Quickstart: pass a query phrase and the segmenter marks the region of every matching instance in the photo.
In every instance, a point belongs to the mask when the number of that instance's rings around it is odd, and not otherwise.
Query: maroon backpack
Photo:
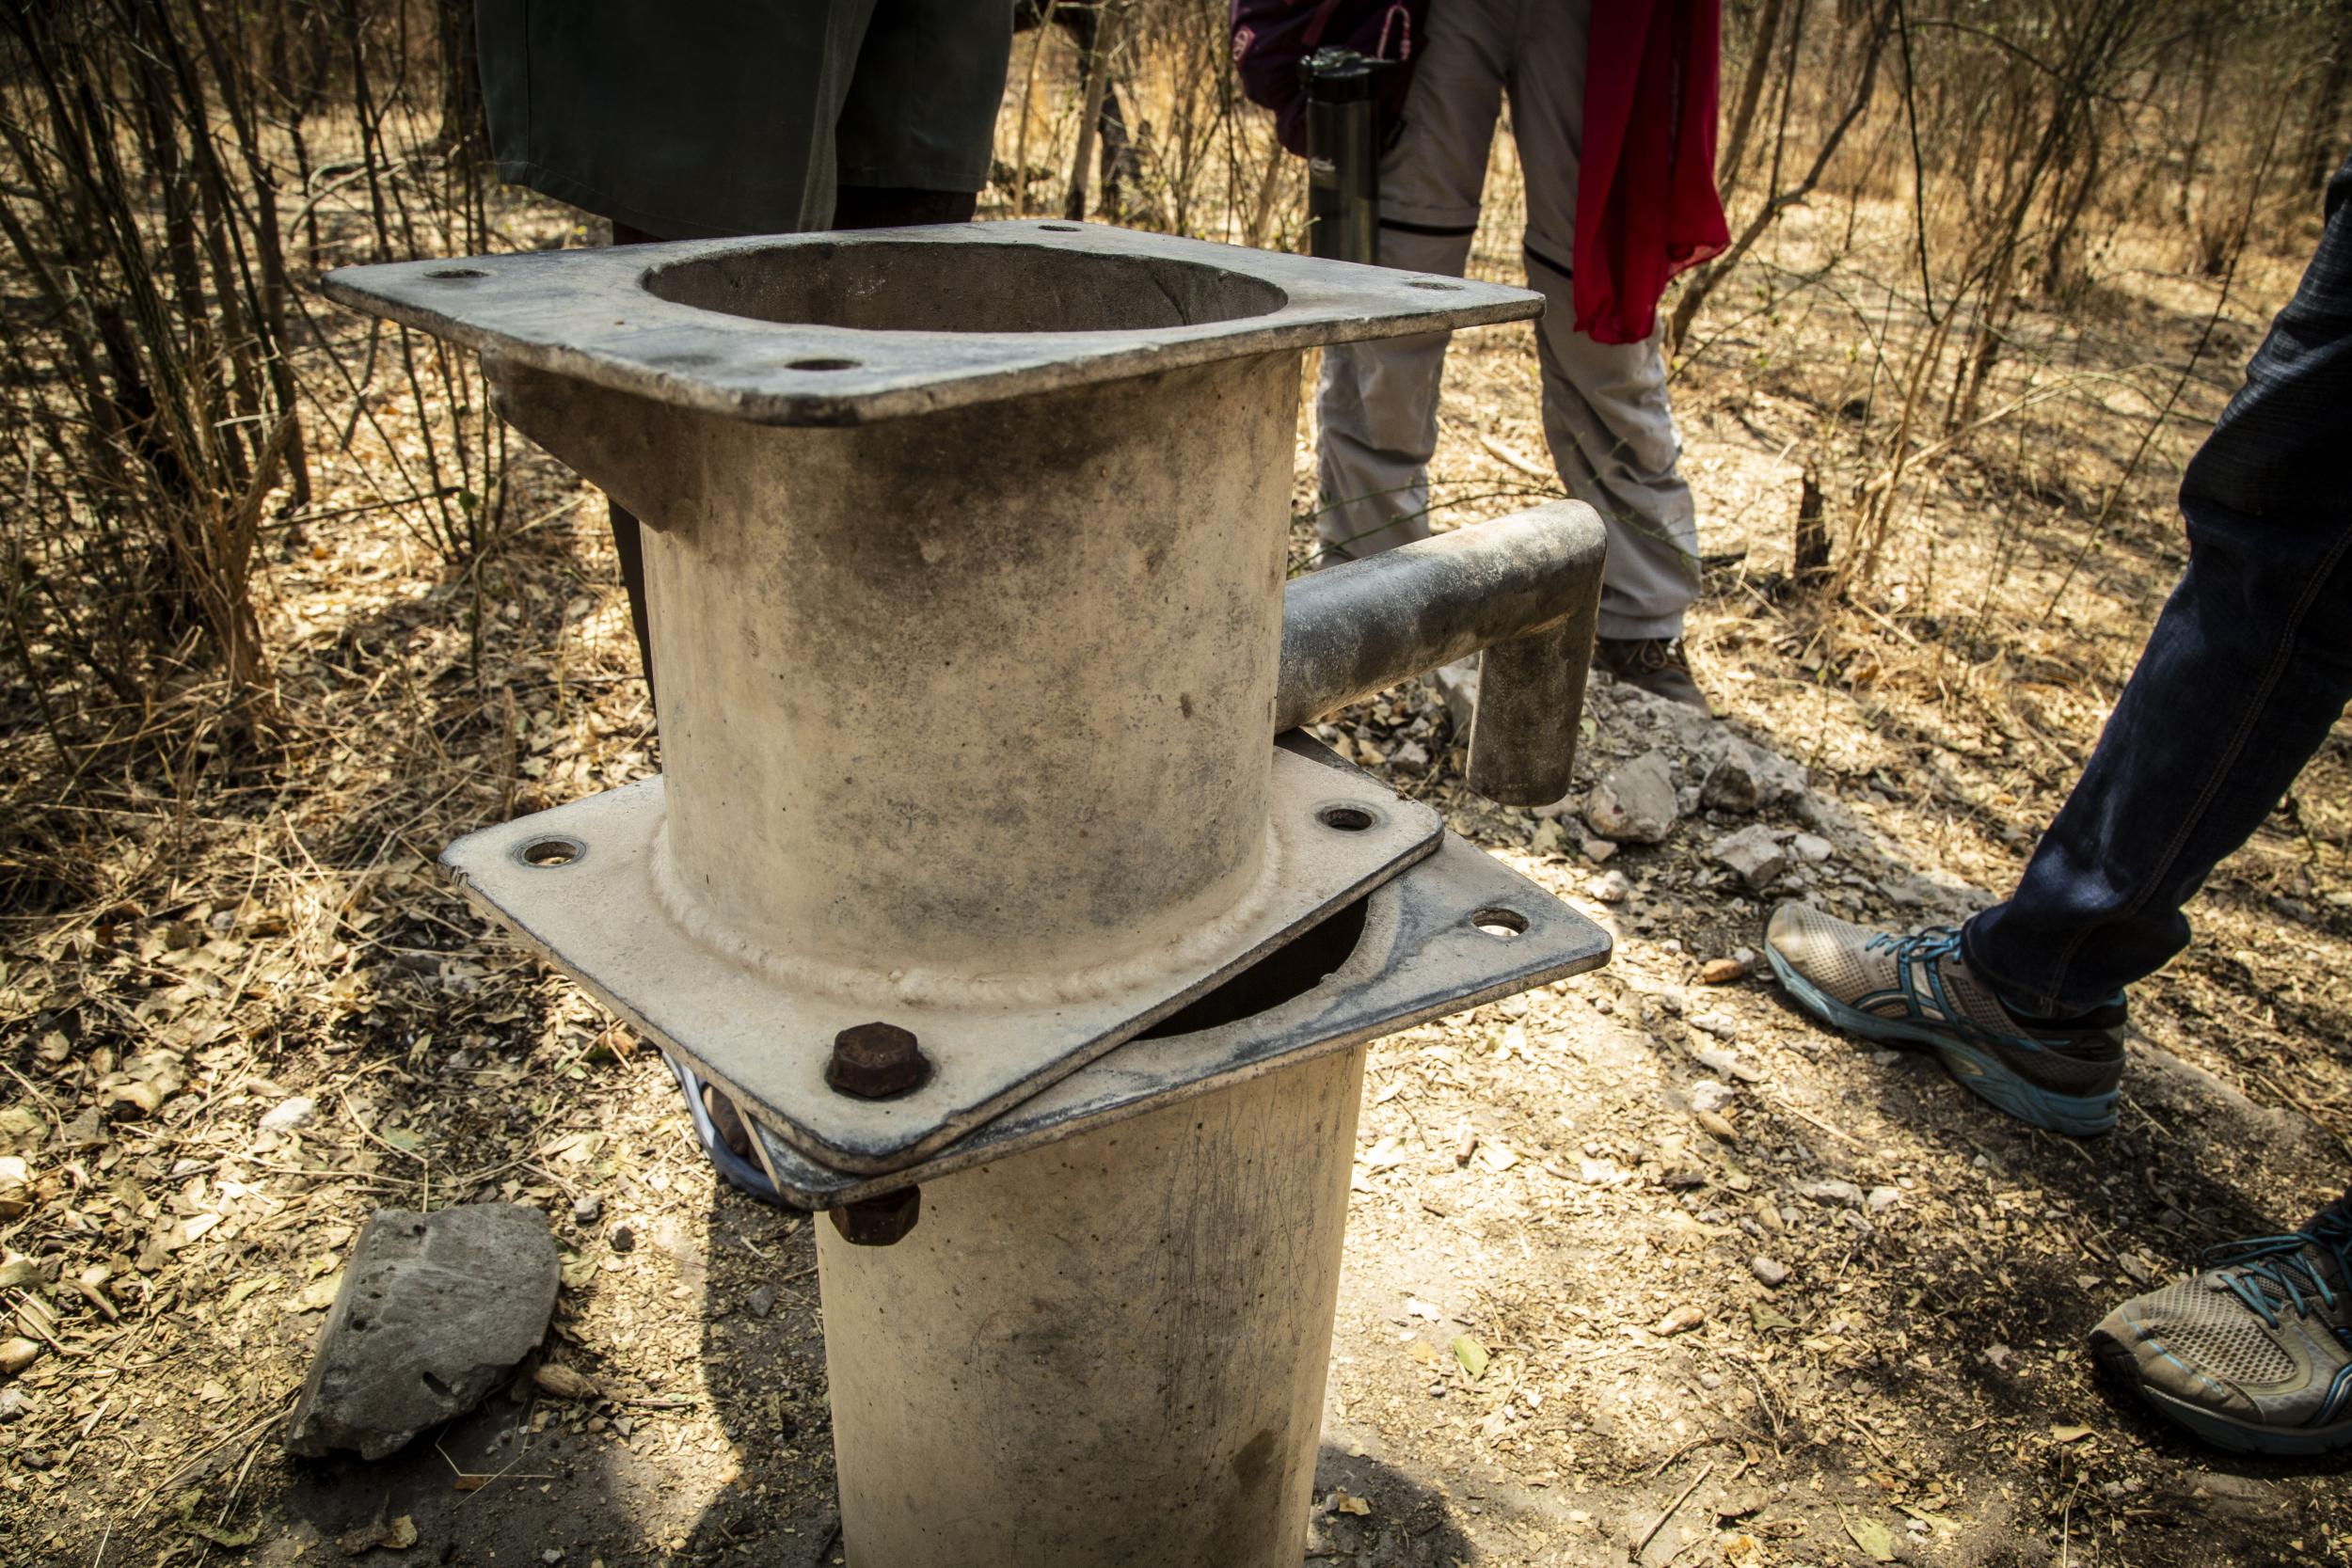
[[[1320,47],[1343,48],[1393,65],[1375,76],[1375,113],[1383,146],[1394,136],[1416,59],[1424,40],[1429,0],[1230,0],[1230,25],[1234,64],[1246,98],[1275,112],[1279,141],[1291,152],[1305,156],[1305,98],[1299,75],[1300,60]]]

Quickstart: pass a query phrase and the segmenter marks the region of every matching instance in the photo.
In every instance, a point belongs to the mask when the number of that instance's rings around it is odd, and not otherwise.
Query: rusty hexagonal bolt
[[[871,1197],[856,1200],[829,1212],[835,1229],[850,1244],[863,1246],[885,1246],[897,1243],[914,1228],[920,1214],[920,1188],[912,1186]]]
[[[914,1033],[887,1022],[874,1022],[843,1030],[836,1036],[825,1073],[826,1081],[835,1091],[866,1099],[885,1099],[917,1088],[929,1074],[929,1064]]]

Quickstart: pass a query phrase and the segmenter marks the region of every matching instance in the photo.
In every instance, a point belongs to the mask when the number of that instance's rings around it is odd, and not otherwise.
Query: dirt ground
[[[1858,1049],[1812,1026],[1761,976],[1702,985],[1702,965],[1756,948],[1772,900],[1795,895],[1898,926],[1954,918],[2005,888],[2081,761],[2183,555],[2163,491],[2285,287],[2282,273],[2249,292],[2124,506],[2101,513],[2132,427],[2032,422],[1937,468],[1871,594],[1826,604],[1788,585],[1800,448],[1836,445],[1842,408],[1871,390],[1817,304],[1716,313],[1676,393],[1712,564],[1691,640],[1722,724],[1807,768],[1808,791],[1762,819],[1831,847],[1753,892],[1707,854],[1740,819],[1692,814],[1667,843],[1594,859],[1571,823],[1489,807],[1462,791],[1456,740],[1434,695],[1403,691],[1345,716],[1326,736],[1615,932],[1608,970],[1387,1039],[1372,1051],[1311,1560],[1355,1564],[2248,1564],[2352,1561],[2344,1463],[2248,1462],[2202,1449],[2093,1382],[2081,1336],[2115,1300],[2188,1267],[2202,1245],[2298,1220],[2352,1168],[2347,750],[2341,731],[2263,832],[2198,899],[2195,949],[2140,990],[2122,1126],[2087,1144],[2022,1130],[1913,1058]],[[660,1057],[471,914],[431,867],[439,845],[464,829],[644,776],[656,752],[597,500],[534,459],[513,543],[475,573],[453,578],[395,512],[368,512],[281,538],[267,567],[267,615],[294,744],[273,769],[239,774],[192,753],[187,796],[128,778],[19,827],[16,876],[55,881],[45,908],[0,927],[7,1137],[32,1175],[23,1212],[0,1220],[0,1300],[43,1354],[0,1389],[0,1560],[31,1564],[838,1562],[811,1223],[713,1186]],[[594,1397],[556,1399],[529,1381],[389,1461],[295,1462],[275,1439],[356,1228],[373,1210],[488,1198],[544,1207],[564,1253],[564,1287],[544,1356],[590,1379]],[[1470,518],[1545,487],[1532,340],[1515,327],[1457,344],[1437,471]],[[2069,348],[2073,367],[2184,357],[2204,309],[2153,271]],[[1655,748],[1692,785],[1704,728],[1597,682],[1581,776]],[[398,441],[405,392],[389,374],[366,395]],[[1702,1078],[1733,1091],[1711,1131],[1689,1100]],[[306,1125],[263,1131],[261,1117],[294,1096],[316,1102]],[[40,757],[8,752],[11,791]]]

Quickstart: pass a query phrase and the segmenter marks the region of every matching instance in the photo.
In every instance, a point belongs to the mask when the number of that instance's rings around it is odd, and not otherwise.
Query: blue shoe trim
[[[1867,1013],[1834,1000],[1800,974],[1768,942],[1764,955],[1782,985],[1809,1011],[1839,1031],[1899,1046],[1923,1046],[1935,1052],[1950,1075],[1969,1090],[2011,1116],[2029,1124],[2071,1136],[2093,1135],[2112,1130],[2119,1117],[2120,1088],[2090,1096],[2065,1096],[2030,1084],[2000,1061],[1956,1037],[1951,1032]]]
[[[2247,1422],[2210,1411],[2142,1382],[2136,1383],[2139,1393],[2151,1407],[2212,1444],[2233,1451],[2292,1457],[2312,1456],[2336,1451],[2352,1445],[2352,1420],[2339,1421],[2330,1426],[2278,1427]]]

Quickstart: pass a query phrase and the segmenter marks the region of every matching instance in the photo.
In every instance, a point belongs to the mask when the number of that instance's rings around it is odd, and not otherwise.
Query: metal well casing
[[[508,365],[499,372],[501,410],[525,432],[582,466],[650,526],[645,550],[668,812],[658,882],[673,919],[790,984],[904,1003],[1033,1005],[1123,989],[1146,973],[1195,965],[1281,870],[1267,858],[1267,785],[1297,385],[1293,356],[1277,353],[844,429],[761,425],[660,404]]]
[[[1359,1046],[924,1184],[922,1222],[895,1246],[856,1247],[818,1227],[819,1274],[844,1540],[857,1568],[1295,1568],[1304,1550],[1336,1302],[1365,1048]]]
[[[886,1196],[909,1170],[1421,860],[1446,853],[1429,810],[1273,743],[1298,353],[1309,346],[1527,317],[1539,307],[1526,292],[1080,226],[1030,224],[687,245],[357,268],[326,280],[336,297],[483,350],[507,417],[644,520],[666,776],[470,835],[444,855],[480,902],[723,1087],[820,1189],[845,1176]],[[1269,1040],[1202,1032],[1085,1087],[1011,1149],[924,1178],[923,1220],[879,1248],[818,1232],[847,1544],[872,1567],[1296,1562],[1314,1461],[1365,1037],[1381,1024],[1599,962],[1607,948],[1457,863],[1364,914],[1422,972],[1374,984],[1373,958],[1265,1016]],[[1462,552],[1426,552],[1325,593],[1299,630],[1292,721],[1372,682],[1505,638],[1513,718],[1491,737],[1498,791],[1536,800],[1566,772],[1575,686],[1556,665],[1588,634],[1597,522],[1561,515]],[[820,1071],[832,1027],[879,1016],[919,1029],[935,1069],[920,1089],[846,1109]],[[1355,604],[1418,616],[1407,655],[1350,637]],[[1483,572],[1545,601],[1486,616]]]

